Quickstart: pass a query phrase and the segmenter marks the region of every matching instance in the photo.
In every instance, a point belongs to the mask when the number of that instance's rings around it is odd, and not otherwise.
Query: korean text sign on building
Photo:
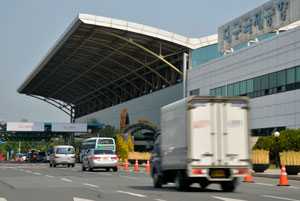
[[[230,49],[243,43],[245,43],[258,37],[271,32],[299,20],[300,18],[300,0],[272,0],[253,10],[218,28],[218,42],[219,46],[218,48],[219,52]]]

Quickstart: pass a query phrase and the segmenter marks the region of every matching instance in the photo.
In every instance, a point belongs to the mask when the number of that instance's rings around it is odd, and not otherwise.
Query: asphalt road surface
[[[289,181],[290,186],[286,187],[278,187],[279,180],[275,179],[253,177],[254,183],[248,183],[240,182],[235,192],[231,193],[223,193],[219,185],[210,185],[205,189],[201,189],[199,185],[193,184],[189,190],[184,192],[175,191],[174,184],[167,185],[160,189],[155,189],[152,184],[152,179],[149,174],[145,172],[145,169],[140,167],[139,172],[129,171],[120,170],[117,172],[107,172],[104,170],[97,170],[93,172],[81,172],[81,164],[76,164],[75,168],[69,168],[65,166],[60,166],[56,168],[50,168],[48,163],[36,163],[32,164],[26,163],[6,163],[0,162],[0,201],[94,201],[98,200],[105,201],[195,201],[218,201],[222,200],[227,201],[238,201],[245,200],[249,201],[282,200],[293,201],[300,200],[300,181]]]

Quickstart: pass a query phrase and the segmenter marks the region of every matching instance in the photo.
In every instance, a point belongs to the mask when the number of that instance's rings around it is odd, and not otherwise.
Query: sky
[[[217,28],[222,25],[238,17],[267,2],[269,0],[158,0],[45,0],[0,0],[0,121],[13,122],[17,122],[25,119],[29,122],[70,122],[70,117],[60,110],[53,106],[45,102],[17,92],[17,90],[63,33],[79,13],[89,14],[119,19],[133,22],[154,27],[188,37],[199,38],[205,37],[210,35],[217,34]]]

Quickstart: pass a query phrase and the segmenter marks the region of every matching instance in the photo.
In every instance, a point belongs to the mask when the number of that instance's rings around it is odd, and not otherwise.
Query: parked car
[[[75,158],[76,158],[75,154],[75,150],[73,146],[65,145],[60,145],[54,147],[50,155],[50,167],[55,167],[58,165],[68,165],[68,167],[72,166],[73,168],[75,165]]]
[[[116,154],[112,150],[94,149],[87,149],[86,153],[83,155],[82,170],[83,171],[85,171],[87,168],[89,171],[93,171],[93,169],[100,168],[105,168],[107,172],[108,171],[109,171],[111,167],[115,172],[118,171],[117,164],[118,166],[118,158]]]
[[[50,154],[48,153],[46,153],[43,159],[43,162],[46,163],[50,161]]]
[[[46,153],[44,152],[38,152],[37,155],[37,161],[42,162],[44,162],[44,158],[46,155]]]

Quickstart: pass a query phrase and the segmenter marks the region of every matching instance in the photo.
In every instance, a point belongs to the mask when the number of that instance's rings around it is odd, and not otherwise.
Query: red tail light
[[[207,174],[207,169],[193,169],[193,174]]]
[[[59,158],[59,156],[54,156],[54,158]]]
[[[118,159],[118,157],[111,157],[111,159]]]
[[[248,173],[248,170],[246,169],[232,169],[232,173],[236,175],[244,175]]]
[[[92,159],[101,159],[101,157],[92,157]]]

